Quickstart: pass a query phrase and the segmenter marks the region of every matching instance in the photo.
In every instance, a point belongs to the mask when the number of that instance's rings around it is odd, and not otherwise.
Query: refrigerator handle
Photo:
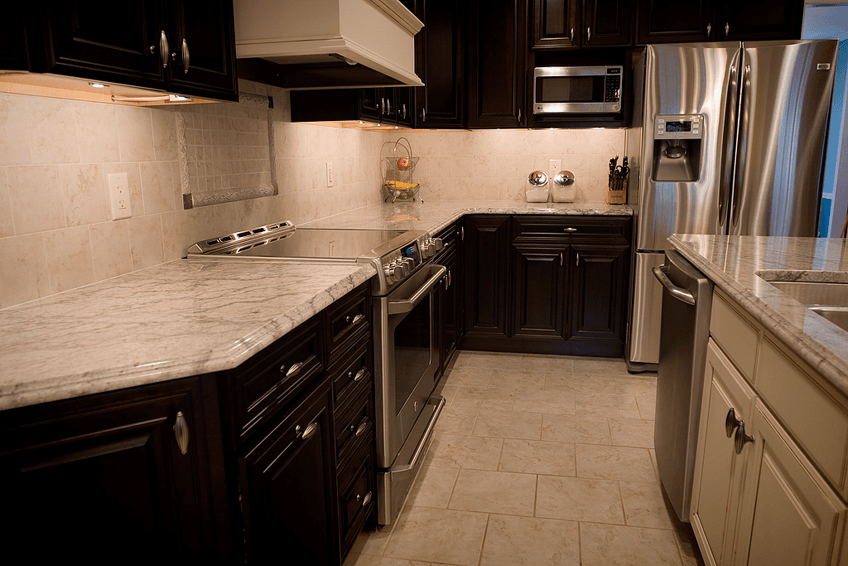
[[[720,177],[719,176],[718,222],[720,227],[724,227],[728,217],[727,207],[730,200],[733,177],[737,138],[737,124],[739,101],[739,59],[740,55],[738,51],[734,56],[734,60],[731,64],[729,82],[726,95],[725,120],[723,131]]]
[[[747,138],[748,124],[750,116],[750,96],[747,91],[751,89],[751,66],[747,64],[743,68],[740,80],[740,96],[738,128],[736,154],[736,165],[734,171],[731,200],[730,219],[728,226],[728,234],[731,230],[739,221],[738,214],[738,205],[746,172],[748,147]]]

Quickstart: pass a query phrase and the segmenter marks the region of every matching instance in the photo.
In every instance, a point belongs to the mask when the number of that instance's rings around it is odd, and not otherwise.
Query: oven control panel
[[[381,262],[383,267],[383,271],[388,285],[399,282],[411,274],[423,261],[418,241],[416,240],[382,257]]]

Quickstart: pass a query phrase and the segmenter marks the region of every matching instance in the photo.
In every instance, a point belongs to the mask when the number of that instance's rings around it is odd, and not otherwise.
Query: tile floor
[[[703,565],[688,524],[680,523],[664,498],[657,476],[653,444],[656,374],[628,375],[623,360],[570,357],[484,353],[460,351],[439,387],[447,400],[431,448],[396,524],[361,534],[344,566],[604,566]]]

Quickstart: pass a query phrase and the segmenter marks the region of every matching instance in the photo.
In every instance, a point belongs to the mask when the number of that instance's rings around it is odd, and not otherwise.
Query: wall
[[[241,91],[272,95],[279,196],[183,210],[178,171],[174,109],[154,107],[129,107],[0,93],[0,309],[12,306],[183,257],[188,246],[201,239],[285,219],[301,223],[380,203],[381,156],[390,155],[397,134],[290,123],[289,95],[283,90],[241,81]],[[525,178],[534,169],[548,170],[547,159],[558,158],[576,175],[579,201],[603,201],[609,157],[623,153],[624,130],[502,130],[479,132],[414,132],[405,135],[420,158],[415,177],[422,182],[422,196],[429,202],[473,199],[522,201]],[[110,221],[106,175],[117,172],[128,173],[133,218]],[[179,106],[179,110],[199,114],[215,112],[224,105]],[[326,189],[326,161],[332,160],[337,185]]]

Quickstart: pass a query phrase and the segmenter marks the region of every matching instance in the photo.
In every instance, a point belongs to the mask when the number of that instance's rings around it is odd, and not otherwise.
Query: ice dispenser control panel
[[[656,115],[655,120],[654,139],[701,139],[703,132],[703,115]]]

